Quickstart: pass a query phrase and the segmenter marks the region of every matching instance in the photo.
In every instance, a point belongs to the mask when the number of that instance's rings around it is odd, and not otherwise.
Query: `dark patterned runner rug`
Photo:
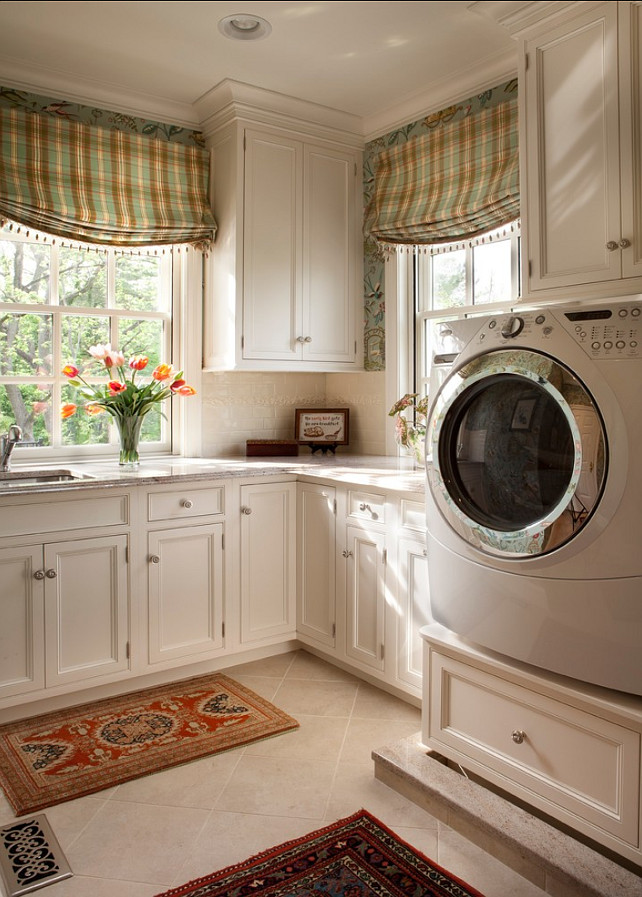
[[[0,785],[18,815],[29,813],[183,763],[243,745],[296,728],[298,723],[268,701],[223,674],[212,674],[54,712],[0,726]]]
[[[333,897],[484,897],[480,893],[431,861],[395,835],[367,811],[362,810],[352,816],[302,837],[266,851],[243,862],[166,892],[158,897],[312,897],[327,895]]]

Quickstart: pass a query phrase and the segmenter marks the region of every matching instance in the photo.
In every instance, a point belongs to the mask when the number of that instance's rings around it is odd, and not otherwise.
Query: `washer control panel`
[[[602,359],[617,358],[642,358],[642,303],[628,303],[611,306],[562,311],[560,315],[564,322],[565,328],[590,357]]]
[[[550,307],[526,311],[517,310],[486,319],[472,342],[477,346],[492,349],[509,346],[513,341],[516,347],[525,344],[544,347],[561,328],[568,333],[590,358],[601,359],[642,358],[642,302],[634,303],[620,303],[608,306],[583,307]]]

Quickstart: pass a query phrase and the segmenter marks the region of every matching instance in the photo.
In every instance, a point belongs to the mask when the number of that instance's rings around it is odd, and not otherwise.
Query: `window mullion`
[[[474,288],[474,259],[472,246],[467,245],[465,249],[465,271],[466,293],[466,304],[471,306],[475,303]]]

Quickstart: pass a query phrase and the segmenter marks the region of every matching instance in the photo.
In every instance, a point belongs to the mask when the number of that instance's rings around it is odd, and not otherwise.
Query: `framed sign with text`
[[[349,440],[349,409],[315,409],[296,409],[295,416],[295,438],[298,443],[310,445],[314,451],[317,447],[323,451],[327,449],[333,450],[337,445],[347,445]]]

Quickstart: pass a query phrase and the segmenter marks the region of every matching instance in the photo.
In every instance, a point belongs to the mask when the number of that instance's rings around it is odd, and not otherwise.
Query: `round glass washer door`
[[[602,418],[588,390],[573,373],[550,357],[528,350],[500,350],[478,357],[451,374],[439,394],[430,419],[427,438],[429,485],[440,511],[458,534],[482,552],[508,558],[520,558],[548,553],[569,541],[587,524],[602,495],[607,466],[607,445]]]

